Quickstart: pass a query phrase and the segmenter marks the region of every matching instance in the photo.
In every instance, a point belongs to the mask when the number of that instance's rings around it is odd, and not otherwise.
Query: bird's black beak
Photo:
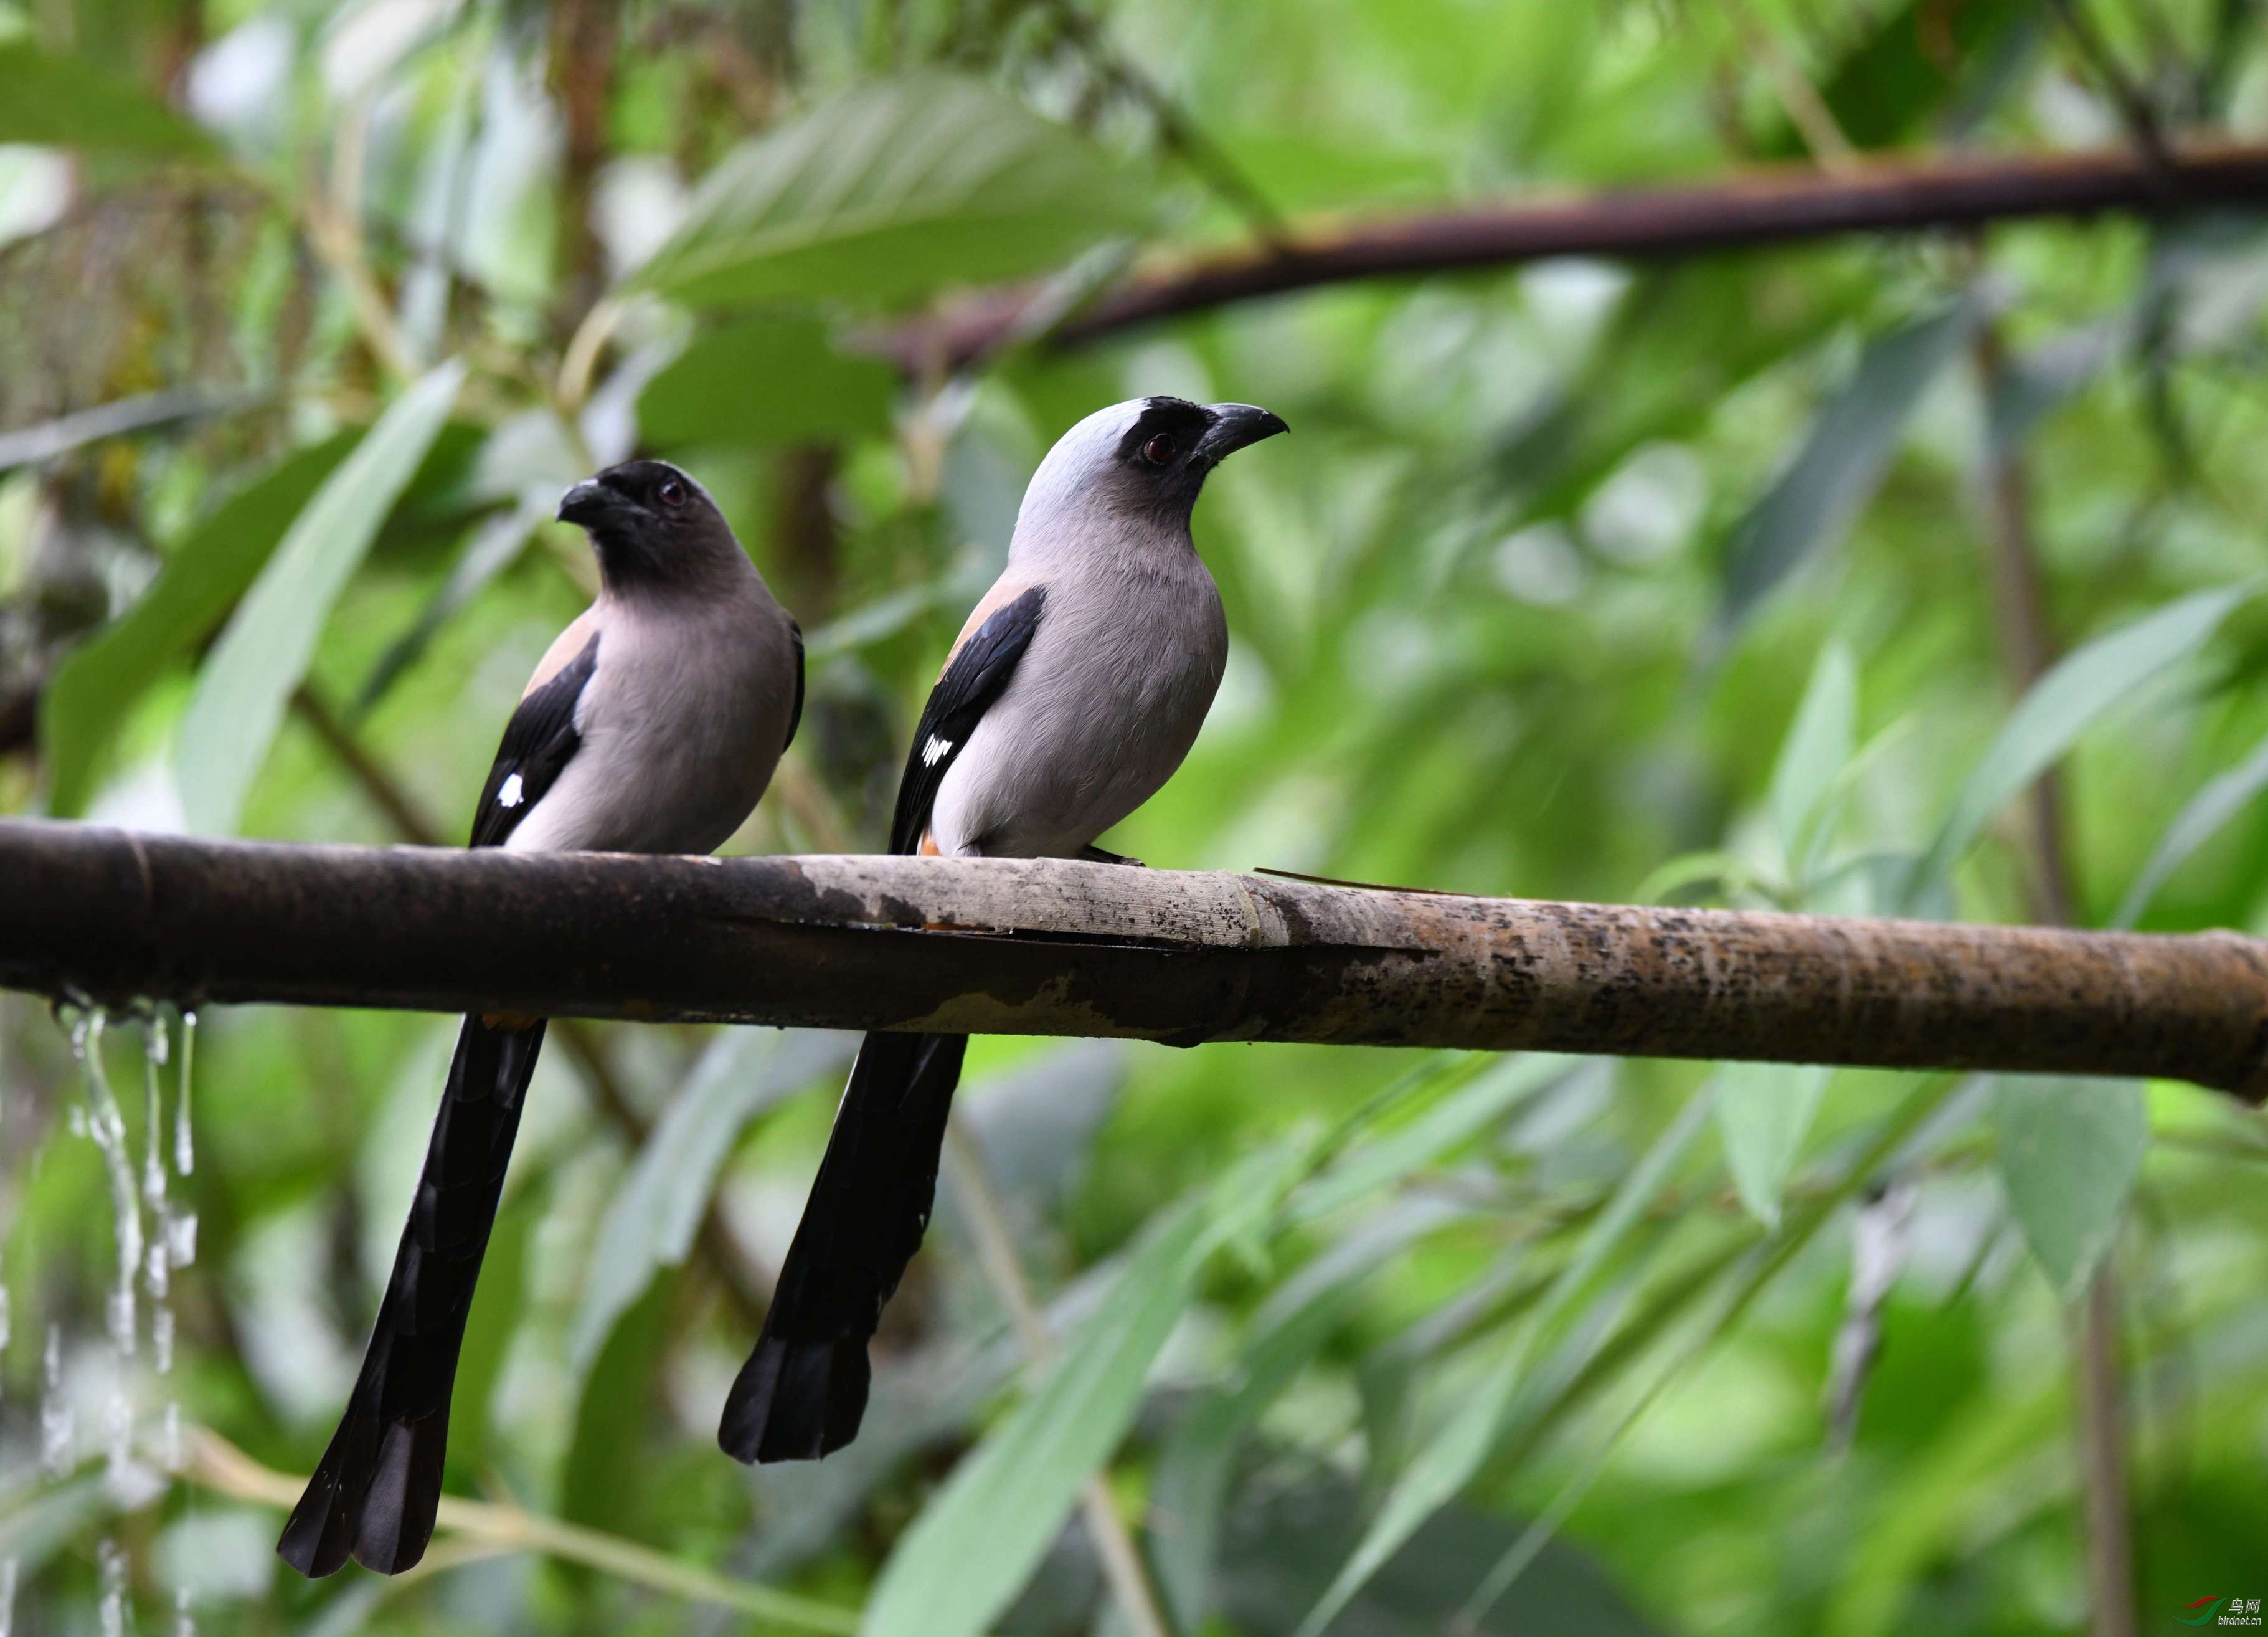
[[[1225,402],[1208,406],[1213,422],[1197,441],[1197,454],[1208,462],[1215,465],[1230,454],[1256,442],[1288,431],[1287,424],[1277,415],[1252,404]]]
[[[563,495],[556,515],[559,521],[593,528],[610,521],[621,520],[636,509],[633,502],[593,477],[576,483]]]

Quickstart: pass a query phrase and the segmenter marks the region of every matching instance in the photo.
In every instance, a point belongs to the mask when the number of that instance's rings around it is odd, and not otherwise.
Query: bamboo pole
[[[0,821],[0,985],[98,1002],[276,1003],[890,1029],[1141,1037],[1176,1043],[1263,1040],[2180,1077],[2258,1102],[2268,1089],[2268,945],[2228,933],[2171,936],[1499,899],[1073,862],[820,856],[724,859],[214,842],[33,821]]]

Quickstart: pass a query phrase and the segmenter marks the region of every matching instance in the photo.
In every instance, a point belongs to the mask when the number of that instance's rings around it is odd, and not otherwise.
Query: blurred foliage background
[[[2268,556],[2267,237],[2256,213],[2047,221],[1620,266],[1586,261],[1349,284],[1055,347],[1046,323],[1138,264],[1270,239],[1292,222],[1798,166],[2268,137],[2268,57],[2254,0],[0,0],[0,810],[305,841],[455,841],[523,677],[594,585],[584,542],[547,520],[563,485],[636,449],[679,460],[711,487],[812,640],[804,734],[734,852],[873,848],[918,703],[1049,440],[1092,407],[1146,392],[1263,402],[1295,429],[1215,478],[1196,522],[1235,638],[1228,680],[1189,765],[1108,844],[1174,867],[1274,867],[1475,892],[2268,931],[2268,617],[2250,594]],[[1596,1633],[2160,1631],[2198,1598],[2268,1592],[2267,1126],[2193,1088],[1332,1051],[984,1041],[974,1051],[939,1221],[878,1342],[878,1391],[860,1442],[825,1464],[748,1473],[716,1453],[714,1419],[799,1213],[848,1049],[831,1036],[578,1026],[546,1055],[459,1378],[451,1515],[420,1573],[301,1584],[270,1546],[350,1381],[423,1143],[453,1024],[431,1017],[248,1009],[201,1019],[88,1018],[2,997],[0,1029],[0,1631],[62,1633]],[[966,372],[899,368],[890,327],[982,284],[1029,278],[1041,316]]]

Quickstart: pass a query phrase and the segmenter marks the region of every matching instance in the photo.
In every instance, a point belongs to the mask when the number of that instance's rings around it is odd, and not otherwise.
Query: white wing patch
[[[514,771],[507,777],[499,788],[497,799],[498,806],[506,808],[517,807],[523,799],[523,785],[521,774]]]
[[[927,740],[922,753],[924,766],[933,767],[954,749],[954,741],[932,735]]]

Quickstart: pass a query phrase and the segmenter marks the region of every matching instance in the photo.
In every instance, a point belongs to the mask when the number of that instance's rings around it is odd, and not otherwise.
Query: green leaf
[[[1506,1429],[1535,1339],[1559,1320],[1651,1204],[1708,1117],[1712,1089],[1706,1085],[1692,1095],[1680,1114],[1623,1181],[1529,1320],[1484,1383],[1420,1451],[1388,1494],[1374,1522],[1328,1591],[1300,1626],[1300,1637],[1319,1637],[1373,1574],[1397,1552],[1424,1523],[1454,1498],[1476,1474]]]
[[[1727,546],[1725,593],[1718,623],[1720,638],[1729,634],[1791,573],[1815,551],[1833,542],[1872,497],[1897,448],[1908,420],[1927,387],[1974,329],[1979,310],[1973,300],[1963,299],[1942,311],[1878,336],[1867,344],[1848,384],[1821,409],[1800,448],[1760,500],[1734,527]]]
[[[660,1269],[682,1265],[724,1164],[748,1123],[818,1077],[847,1068],[852,1036],[820,1031],[736,1029],[719,1030],[648,1138],[608,1205],[582,1296],[569,1332],[568,1356],[577,1369],[586,1368],[624,1312],[642,1297]]]
[[[1808,876],[1827,799],[1840,772],[1854,756],[1858,706],[1858,669],[1849,648],[1839,641],[1831,641],[1822,649],[1775,768],[1771,789],[1771,806],[1790,883],[1800,883]]]
[[[647,1466],[644,1453],[655,1383],[668,1331],[666,1311],[673,1292],[658,1286],[622,1316],[585,1375],[562,1482],[560,1515],[571,1523],[641,1539],[652,1534],[652,1518],[640,1505],[639,1477]]]
[[[1158,1458],[1150,1490],[1150,1555],[1164,1596],[1180,1630],[1195,1630],[1210,1612],[1214,1560],[1235,1462],[1243,1441],[1266,1409],[1290,1386],[1341,1324],[1359,1287],[1376,1268],[1423,1235],[1464,1213],[1446,1200],[1421,1198],[1403,1202],[1316,1257],[1277,1292],[1253,1321],[1252,1332],[1223,1383],[1202,1395],[1179,1421]]]
[[[207,660],[180,726],[175,760],[184,813],[193,833],[227,836],[236,830],[243,800],[282,721],[288,700],[304,675],[334,604],[446,423],[465,372],[453,360],[428,373],[395,400],[295,520]]]
[[[357,719],[367,714],[421,656],[448,620],[517,560],[539,526],[549,517],[551,506],[523,503],[510,512],[498,513],[481,523],[443,581],[408,629],[386,649],[357,694],[350,713]]]
[[[1300,1191],[1294,1202],[1294,1215],[1300,1220],[1314,1220],[1395,1184],[1425,1165],[1506,1118],[1514,1108],[1567,1073],[1576,1060],[1550,1053],[1530,1053],[1490,1060],[1483,1058],[1485,1072],[1410,1121],[1351,1151]]]
[[[66,147],[86,152],[158,159],[203,159],[214,154],[214,145],[206,133],[128,82],[100,70],[84,57],[48,53],[21,40],[0,45],[0,143]]]
[[[1871,1135],[1864,1147],[1830,1185],[1811,1194],[1763,1242],[1747,1254],[1697,1326],[1677,1345],[1593,1446],[1552,1502],[1487,1574],[1461,1611],[1458,1625],[1476,1625],[1517,1583],[1604,1470],[1613,1452],[1669,1387],[1687,1378],[1692,1365],[1734,1326],[1757,1297],[1834,1216],[1842,1205],[1899,1158],[1937,1112],[1970,1083],[1940,1078],[1917,1088]],[[1582,1378],[1569,1383],[1561,1404],[1572,1403],[1594,1386],[1588,1366]],[[1624,1348],[1620,1338],[1593,1361],[1642,1356],[1643,1350]],[[1638,1315],[1624,1334],[1653,1328],[1657,1314]],[[1658,1306],[1682,1306],[1682,1294],[1671,1292]]]
[[[1138,228],[1148,218],[1143,190],[1095,144],[975,80],[932,72],[851,92],[740,147],[711,172],[696,194],[687,221],[631,282],[696,306],[809,302],[902,303],[948,286],[1014,277],[1058,265],[1098,239]],[[792,394],[793,383],[751,381],[749,395]]]
[[[647,442],[670,447],[708,443],[774,445],[886,434],[899,379],[895,368],[880,358],[838,350],[828,326],[814,317],[779,314],[755,317],[701,336],[646,386],[638,402],[638,424]]]
[[[1910,911],[1950,876],[1958,861],[1998,811],[2061,758],[2083,732],[2154,676],[2201,648],[2230,612],[2257,589],[2250,583],[2192,594],[2095,640],[2064,658],[2029,690],[1969,777],[1931,846],[1912,866],[1900,896],[1901,908]]]
[[[51,1483],[33,1473],[24,1473],[22,1483],[0,1493],[0,1561],[12,1562],[26,1581],[109,1508],[102,1476],[94,1473]]]
[[[1997,1079],[1994,1105],[2000,1173],[2013,1207],[2036,1257],[2065,1299],[2077,1299],[2111,1245],[2146,1149],[2148,1132],[2144,1086],[2135,1080],[2009,1075]]]
[[[1762,1063],[1728,1064],[1716,1077],[1715,1114],[1727,1162],[1743,1206],[1767,1228],[1778,1225],[1782,1191],[1815,1117],[1832,1071],[1818,1066]]]
[[[1076,1335],[1040,1385],[965,1458],[899,1543],[874,1589],[861,1626],[862,1637],[976,1637],[1006,1605],[1048,1550],[1088,1477],[1108,1459],[1131,1424],[1151,1367],[1181,1318],[1207,1256],[1270,1217],[1306,1159],[1298,1144],[1262,1150],[1229,1170],[1206,1195],[1170,1206],[1145,1229],[1114,1291]]]
[[[2159,844],[2123,900],[2110,924],[2117,929],[2135,926],[2164,881],[2268,785],[2268,739],[2264,739],[2241,765],[2211,781],[2189,802],[2161,838]]]
[[[158,678],[208,633],[250,584],[290,523],[352,446],[352,437],[343,435],[293,454],[220,505],[173,553],[151,585],[128,611],[70,653],[40,698],[40,753],[50,775],[47,809],[54,817],[77,817],[92,794],[101,756],[134,705]]]

